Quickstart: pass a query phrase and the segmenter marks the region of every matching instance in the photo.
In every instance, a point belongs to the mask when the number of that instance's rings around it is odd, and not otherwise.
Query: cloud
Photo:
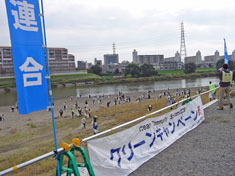
[[[0,1],[0,32],[1,30],[0,35],[0,46],[7,46],[5,45],[9,46],[10,45],[10,41],[9,32],[7,19],[6,10],[5,6],[4,1]]]
[[[68,48],[69,53],[74,54],[77,60],[86,60],[92,63],[94,58],[103,59],[103,54],[112,53],[112,43],[115,42],[121,60],[127,60],[132,61],[132,52],[134,48],[141,54],[163,54],[167,57],[173,56],[176,51],[180,49],[180,23],[184,20],[186,47],[188,55],[194,55],[200,49],[203,55],[212,54],[217,50],[223,53],[223,38],[226,38],[229,53],[235,48],[235,39],[234,34],[235,24],[233,20],[235,17],[235,9],[234,2],[230,0],[225,0],[222,2],[215,2],[211,0],[186,1],[180,0],[176,2],[167,0],[161,2],[153,0],[144,1],[132,0],[88,0],[84,1],[70,0],[51,0],[44,2],[45,15],[48,46],[53,47],[63,47]],[[5,8],[4,1],[0,1],[0,36],[1,38],[0,45],[10,45],[9,33]]]

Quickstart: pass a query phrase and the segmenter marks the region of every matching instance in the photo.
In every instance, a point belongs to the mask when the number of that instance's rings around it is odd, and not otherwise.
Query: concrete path
[[[223,111],[216,110],[217,102],[209,107],[204,110],[206,120],[200,125],[195,129],[185,135],[169,147],[159,154],[144,164],[129,176],[235,176],[235,109],[229,109],[226,106]],[[233,104],[235,108],[235,98],[232,98]]]

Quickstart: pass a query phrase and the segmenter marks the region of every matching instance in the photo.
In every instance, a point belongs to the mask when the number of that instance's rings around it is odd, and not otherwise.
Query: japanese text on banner
[[[185,134],[199,125],[204,119],[204,113],[202,104],[200,96],[194,100],[166,114],[159,117],[151,118],[147,119],[140,123],[130,128],[120,132],[111,135],[106,137],[101,138],[88,141],[88,145],[89,153],[91,161],[94,171],[97,176],[101,175],[103,176],[112,174],[113,176],[120,175],[128,175],[136,169],[141,165],[156,155],[169,146]]]
[[[6,4],[11,41],[12,49],[13,63],[15,75],[16,84],[17,92],[17,98],[19,110],[19,114],[27,114],[34,111],[42,110],[47,108],[49,104],[48,99],[48,89],[46,77],[46,73],[45,56],[43,46],[43,41],[42,28],[41,24],[39,3],[38,0],[31,1],[29,0],[5,0]]]

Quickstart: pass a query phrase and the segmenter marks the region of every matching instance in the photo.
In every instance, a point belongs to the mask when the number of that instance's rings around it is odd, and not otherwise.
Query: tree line
[[[144,64],[140,66],[136,64],[130,64],[125,68],[124,75],[126,77],[130,75],[130,76],[135,78],[142,77],[158,76],[158,71],[154,68],[152,64]],[[186,63],[184,66],[184,73],[187,74],[194,73],[196,70],[196,64],[192,62],[190,63]],[[102,69],[99,65],[95,65],[90,68],[89,72],[99,75],[102,75]],[[220,59],[216,64],[216,68],[218,69],[221,68],[224,63],[224,59]],[[230,70],[235,70],[235,61],[231,60],[229,60],[229,66]],[[118,68],[115,72],[115,73],[119,73]]]

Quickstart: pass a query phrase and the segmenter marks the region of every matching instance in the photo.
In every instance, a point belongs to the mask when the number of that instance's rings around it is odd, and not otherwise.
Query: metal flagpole
[[[54,112],[54,107],[52,95],[51,82],[49,68],[49,62],[48,57],[47,42],[46,37],[45,24],[44,13],[43,4],[43,0],[41,0],[41,5],[42,17],[43,27],[44,43],[44,50],[46,54],[47,70],[47,75],[49,86],[50,103],[50,106],[52,117],[53,128],[54,138],[55,151],[57,162],[57,168],[58,176],[60,176],[60,172],[58,156],[57,146],[56,131],[55,127]]]

